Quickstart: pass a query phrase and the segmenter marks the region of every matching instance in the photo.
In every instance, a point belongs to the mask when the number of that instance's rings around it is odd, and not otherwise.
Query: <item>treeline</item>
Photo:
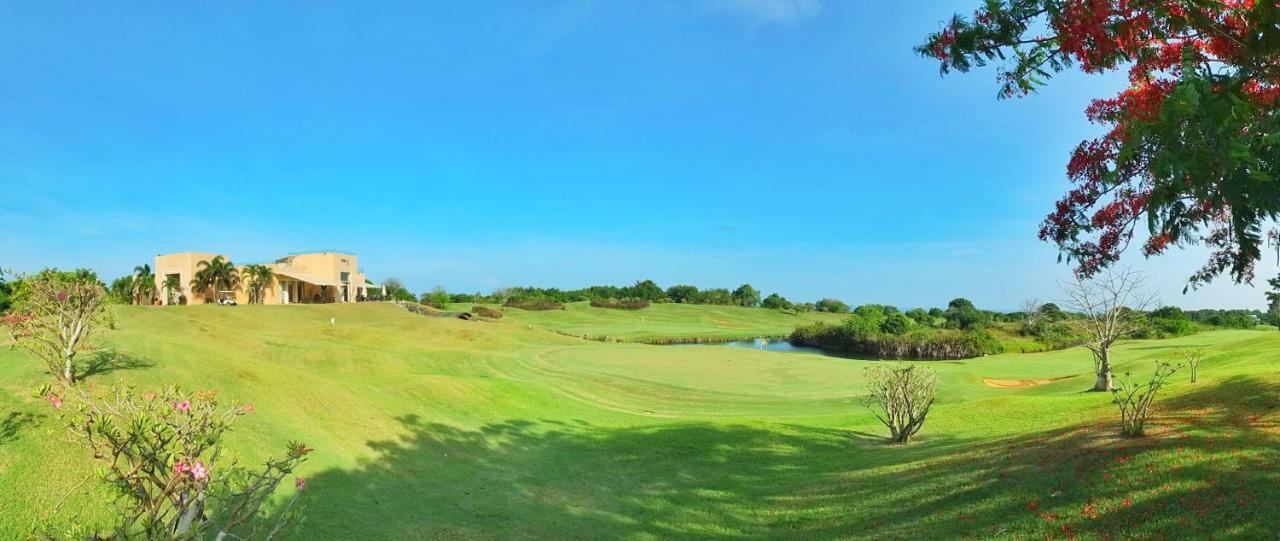
[[[987,329],[994,320],[992,313],[979,310],[967,299],[959,298],[952,301],[945,310],[937,308],[929,310],[917,308],[902,312],[895,307],[875,304],[862,305],[853,310],[849,318],[838,324],[816,323],[798,328],[791,334],[790,340],[793,344],[817,347],[831,351],[891,358],[935,359],[961,359],[1002,352],[1003,348]]]
[[[782,310],[809,311],[850,312],[847,305],[835,299],[825,299],[816,303],[794,303],[775,292],[763,298],[760,291],[747,283],[734,289],[720,288],[701,289],[692,285],[675,285],[664,289],[652,280],[640,280],[629,286],[600,285],[571,290],[535,287],[515,287],[499,289],[489,294],[450,293],[438,286],[431,291],[422,293],[417,300],[423,304],[434,305],[457,303],[499,304],[510,306],[527,305],[550,306],[552,302],[559,304],[588,301],[599,307],[627,309],[639,309],[654,303],[668,303],[760,307]],[[397,286],[388,290],[393,299],[405,294],[398,281],[387,281]]]

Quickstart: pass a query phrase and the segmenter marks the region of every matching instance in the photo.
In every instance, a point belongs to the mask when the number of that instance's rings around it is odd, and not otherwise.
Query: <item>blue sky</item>
[[[1055,280],[1069,276],[1053,248],[1036,241],[1037,224],[1066,186],[1063,173],[1070,148],[1098,131],[1081,114],[1089,99],[1121,88],[1121,79],[1067,74],[1030,99],[997,101],[993,69],[940,78],[934,64],[915,57],[910,49],[954,11],[970,11],[978,0],[874,3],[821,0],[550,0],[507,2],[215,2],[182,6],[135,2],[80,6],[65,2],[6,3],[0,10],[0,189],[0,266],[27,271],[47,265],[93,267],[110,279],[164,251],[222,251],[241,261],[267,260],[295,250],[337,249],[355,252],[375,280],[396,275],[418,291],[438,284],[464,292],[527,284],[568,287],[639,280],[731,287],[744,282],[800,300],[834,296],[853,301],[935,306],[964,295],[987,307],[1012,308],[1025,298],[1052,299]],[[1190,307],[1263,306],[1262,289],[1221,283],[1183,297],[1183,280],[1201,264],[1203,252],[1191,251],[1148,262],[1135,254],[1127,262],[1150,273],[1166,301]]]

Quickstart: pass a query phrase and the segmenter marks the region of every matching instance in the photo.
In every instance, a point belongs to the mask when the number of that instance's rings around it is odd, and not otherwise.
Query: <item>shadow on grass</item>
[[[82,378],[108,374],[117,371],[140,369],[153,367],[154,363],[146,359],[125,353],[109,351],[95,353],[83,366],[80,376]]]
[[[1255,538],[1266,535],[1280,510],[1277,439],[1280,416],[1267,404],[1277,387],[1257,380],[1239,379],[1187,393],[1169,402],[1147,438],[1121,439],[1112,420],[999,440],[959,440],[933,436],[907,446],[890,446],[872,434],[788,425],[717,425],[697,423],[640,428],[603,427],[579,422],[508,420],[469,431],[405,416],[402,437],[367,443],[375,456],[351,469],[334,469],[308,475],[306,520],[293,532],[296,538],[714,538],[868,538],[883,539],[1106,536]]]
[[[26,428],[36,423],[37,419],[35,415],[26,412],[12,411],[0,418],[0,446],[14,439]]]

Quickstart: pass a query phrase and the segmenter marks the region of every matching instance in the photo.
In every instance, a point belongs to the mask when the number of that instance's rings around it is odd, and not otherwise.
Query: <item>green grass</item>
[[[96,387],[120,379],[147,387],[175,383],[254,403],[258,412],[242,420],[230,438],[245,460],[258,460],[296,438],[318,449],[300,473],[308,478],[306,519],[289,534],[295,539],[541,538],[861,538],[876,539],[1085,537],[1111,536],[1253,538],[1269,536],[1279,512],[1280,377],[1274,364],[1280,353],[1280,332],[1216,331],[1173,340],[1124,343],[1116,353],[1119,372],[1149,373],[1153,360],[1170,358],[1179,346],[1202,346],[1210,352],[1195,386],[1179,373],[1148,439],[1116,439],[1116,416],[1105,395],[1089,393],[1091,362],[1082,350],[1002,355],[967,361],[927,363],[940,372],[939,401],[917,443],[887,446],[871,414],[859,404],[866,362],[723,347],[652,346],[584,341],[544,331],[531,318],[551,318],[568,328],[653,338],[693,320],[704,333],[726,321],[758,331],[781,323],[720,308],[667,306],[664,318],[612,311],[595,324],[578,305],[562,314],[512,314],[497,323],[416,316],[392,305],[119,308],[118,330],[102,333],[103,342],[124,360],[87,378]],[[47,377],[17,351],[0,352],[0,539],[14,539],[90,470],[86,454],[64,442],[48,405],[27,395]],[[104,492],[91,483],[71,495],[63,513],[94,524],[105,519]],[[986,386],[983,377],[1016,380],[1076,376],[1046,385],[1008,389]],[[629,328],[624,318],[645,317],[643,329]]]
[[[627,310],[591,307],[588,302],[567,303],[564,310],[530,311],[506,307],[503,320],[548,329],[573,336],[638,342],[666,339],[695,339],[726,340],[788,336],[797,326],[818,321],[837,322],[847,318],[848,314],[805,313],[798,316],[792,313],[760,308],[662,303],[638,310]],[[474,305],[458,304],[450,307],[456,310],[467,310]]]

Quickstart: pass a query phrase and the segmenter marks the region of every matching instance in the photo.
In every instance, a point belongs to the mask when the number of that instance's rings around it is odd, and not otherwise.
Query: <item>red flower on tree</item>
[[[1054,74],[1077,66],[1087,74],[1126,69],[1131,86],[1114,97],[1094,100],[1085,111],[1088,120],[1106,127],[1103,136],[1080,143],[1067,164],[1067,177],[1074,185],[1044,220],[1039,238],[1056,243],[1081,274],[1089,275],[1117,261],[1137,234],[1140,223],[1146,227],[1143,255],[1156,256],[1174,245],[1205,244],[1214,250],[1207,263],[1190,278],[1193,287],[1228,271],[1236,281],[1250,281],[1261,252],[1262,228],[1280,215],[1280,122],[1280,5],[1246,0],[1002,0],[987,3],[971,19],[956,15],[916,51],[939,61],[942,72],[966,71],[993,61],[1006,62],[998,74],[1001,97],[1021,96],[1034,90]]]

